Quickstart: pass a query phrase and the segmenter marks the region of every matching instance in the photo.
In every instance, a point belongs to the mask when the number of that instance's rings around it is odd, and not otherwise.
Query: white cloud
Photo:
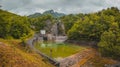
[[[105,8],[114,6],[120,8],[120,0],[0,0],[0,4],[4,7],[1,8],[18,14],[23,15],[27,15],[32,14],[36,12],[45,12],[43,11],[52,9],[56,11],[61,12],[68,14],[73,13],[82,13],[80,12],[84,13],[95,12],[97,11]]]

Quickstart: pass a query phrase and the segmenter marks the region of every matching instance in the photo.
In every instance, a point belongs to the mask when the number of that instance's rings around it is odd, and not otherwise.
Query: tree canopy
[[[74,15],[68,15],[61,18],[63,21],[65,25],[67,34],[69,39],[72,40],[83,40],[96,41],[98,42],[98,46],[100,51],[103,56],[107,56],[117,59],[120,57],[120,11],[119,9],[115,7],[111,7],[111,8],[104,9],[101,11],[94,13]]]
[[[12,13],[6,11],[0,10],[0,37],[5,38],[10,38],[8,37],[13,38],[14,38],[18,39],[24,35],[26,35],[30,34],[30,29],[31,31],[30,25],[28,21],[28,18],[26,17],[22,17],[18,15],[16,15]]]

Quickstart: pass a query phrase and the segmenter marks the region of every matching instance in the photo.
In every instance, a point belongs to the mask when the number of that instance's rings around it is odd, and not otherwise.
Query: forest
[[[69,38],[69,39],[74,40],[80,40],[93,41],[97,41],[98,43],[98,48],[99,50],[102,54],[104,56],[113,57],[111,58],[119,59],[120,53],[120,43],[119,45],[120,41],[120,13],[119,9],[115,7],[111,7],[95,13],[86,14],[70,15],[63,17],[63,19],[62,19],[66,27],[66,31]],[[75,18],[70,18],[73,17]],[[72,20],[69,20],[70,19]]]
[[[9,39],[21,39],[21,38],[26,36],[27,37],[31,36],[33,32],[38,32],[46,27],[46,21],[52,21],[50,22],[55,23],[56,19],[58,19],[62,21],[64,23],[65,27],[65,31],[67,34],[69,40],[74,40],[81,41],[79,40],[90,41],[94,41],[98,42],[97,46],[102,55],[103,56],[107,57],[111,57],[111,58],[120,60],[120,26],[120,11],[119,9],[115,7],[111,7],[111,8],[104,9],[100,11],[93,13],[84,14],[82,13],[76,14],[72,14],[66,15],[58,18],[52,17],[54,16],[47,14],[49,15],[39,16],[41,17],[30,18],[26,16],[22,16],[14,14],[4,10],[0,9],[0,38]]]

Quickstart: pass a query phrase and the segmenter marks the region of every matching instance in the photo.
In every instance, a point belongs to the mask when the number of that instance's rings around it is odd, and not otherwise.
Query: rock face
[[[46,22],[46,24],[45,28],[43,29],[45,29],[47,33],[51,33],[51,30],[52,26],[53,26],[51,21],[50,20],[46,20],[45,24]]]
[[[59,20],[56,21],[56,23],[52,23],[50,20],[46,20],[45,24],[46,22],[46,26],[43,28],[45,29],[47,34],[51,34],[55,36],[60,36],[58,35],[62,36],[60,35],[65,35],[65,28],[63,23]]]
[[[59,21],[53,25],[51,29],[51,33],[55,36],[60,36],[58,35],[62,36],[60,35],[64,36],[65,34],[65,29],[64,24],[60,21]]]
[[[63,23],[59,20],[58,22],[57,20],[57,22],[53,24],[51,28],[49,28],[51,32],[48,33],[50,34],[47,34],[48,38],[48,40],[58,42],[65,42],[63,41],[67,40],[67,36],[65,36],[65,28]]]
[[[65,28],[63,23],[59,20],[56,21],[56,23],[53,23],[49,20],[47,20],[46,23],[46,27],[44,29],[46,30],[46,34],[45,35],[41,35],[47,37],[47,40],[51,41],[60,42],[64,42],[67,38],[67,36],[65,36]]]
[[[55,36],[59,35],[58,34],[58,27],[56,22],[52,27],[51,30],[51,34],[53,34]]]

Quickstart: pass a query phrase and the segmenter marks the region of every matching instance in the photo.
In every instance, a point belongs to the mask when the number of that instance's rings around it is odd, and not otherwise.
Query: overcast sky
[[[21,15],[27,15],[32,14],[36,12],[40,12],[41,13],[47,10],[53,9],[55,11],[67,14],[74,13],[86,13],[95,12],[99,10],[106,9],[104,8],[115,6],[113,7],[118,7],[120,10],[120,0],[0,0],[0,5],[2,5],[2,9],[7,10],[14,13]]]

